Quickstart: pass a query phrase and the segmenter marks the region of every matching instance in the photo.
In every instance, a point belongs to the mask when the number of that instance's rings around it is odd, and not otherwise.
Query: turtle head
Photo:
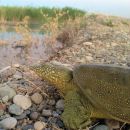
[[[61,65],[58,65],[49,63],[45,63],[45,64],[35,66],[31,66],[30,69],[32,70],[39,76],[50,83],[54,85],[55,85],[60,92],[63,93],[66,91],[70,90],[71,85],[70,85],[72,81],[73,77],[72,70],[71,70],[68,68]]]

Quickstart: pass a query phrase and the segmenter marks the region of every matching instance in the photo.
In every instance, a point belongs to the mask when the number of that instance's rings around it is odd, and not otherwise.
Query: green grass
[[[40,22],[44,23],[46,20],[45,16],[50,17],[56,17],[57,14],[65,14],[60,16],[62,17],[59,19],[64,20],[70,18],[74,19],[75,17],[84,16],[86,12],[81,10],[68,7],[62,8],[63,9],[57,8],[53,8],[41,7],[37,8],[31,7],[14,7],[4,6],[0,6],[0,19],[4,19],[6,21],[22,21],[22,20],[25,16],[29,16],[30,17],[30,21],[36,22]]]

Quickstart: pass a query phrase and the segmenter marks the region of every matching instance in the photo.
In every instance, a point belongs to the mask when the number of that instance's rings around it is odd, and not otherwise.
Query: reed
[[[46,20],[46,18],[41,16],[43,16],[43,14],[49,17],[55,17],[56,15],[56,13],[54,12],[60,13],[64,13],[67,15],[61,16],[61,20],[64,20],[71,17],[72,18],[73,18],[85,15],[85,12],[81,10],[68,7],[62,8],[63,9],[59,8],[54,8],[40,7],[36,8],[32,7],[13,7],[5,6],[1,6],[0,9],[0,19],[2,20],[4,19],[6,21],[21,21],[23,20],[25,16],[29,16],[30,17],[30,21],[33,22],[39,22],[44,23]]]

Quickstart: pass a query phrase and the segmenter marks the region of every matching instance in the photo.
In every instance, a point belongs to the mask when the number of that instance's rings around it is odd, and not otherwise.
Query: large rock
[[[30,98],[27,97],[22,95],[16,95],[15,97],[14,95],[13,101],[15,104],[19,106],[25,110],[29,108],[30,106],[31,108],[32,103],[30,99]]]
[[[11,129],[15,128],[16,124],[17,124],[17,120],[16,119],[12,117],[7,117],[9,118],[6,118],[1,121],[0,122],[0,128],[9,129]]]
[[[14,89],[7,86],[3,87],[1,87],[0,90],[0,98],[8,97],[9,100],[13,98],[16,94],[15,90]]]

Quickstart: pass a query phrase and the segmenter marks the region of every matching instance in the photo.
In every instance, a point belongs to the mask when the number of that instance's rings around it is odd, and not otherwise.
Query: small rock
[[[1,117],[4,113],[4,110],[0,110],[0,115]]]
[[[22,127],[22,130],[35,130],[33,125],[26,125]]]
[[[52,116],[52,111],[50,110],[43,109],[42,114],[44,116],[48,116],[46,117]]]
[[[22,73],[18,71],[16,71],[15,75],[13,77],[18,80],[23,78]]]
[[[27,110],[23,111],[27,114],[25,115],[30,115],[31,111],[29,110]]]
[[[64,124],[62,120],[58,119],[56,123],[56,125],[60,128],[66,127],[64,125]]]
[[[23,113],[23,109],[19,106],[15,104],[13,104],[9,106],[9,111],[11,114],[20,115]]]
[[[7,103],[9,99],[8,100],[8,96],[6,96],[2,98],[2,102],[5,103]]]
[[[89,46],[93,44],[92,42],[84,42],[83,45]]]
[[[5,104],[1,104],[0,102],[0,116],[2,116],[3,115],[6,108],[6,105]]]
[[[46,123],[44,122],[38,121],[34,123],[34,126],[35,130],[42,130],[46,127]]]
[[[55,111],[53,111],[52,115],[53,113],[53,117],[59,117],[59,114]]]
[[[64,108],[64,101],[65,100],[61,99],[59,100],[58,100],[56,104],[56,108],[59,109],[63,110]]]
[[[20,66],[20,64],[14,64],[13,66],[17,68],[21,67]]]
[[[3,87],[1,87],[0,90],[0,98],[8,97],[9,100],[13,98],[16,94],[15,90],[7,86]]]
[[[32,104],[30,98],[27,97],[22,95],[16,95],[15,97],[14,95],[13,101],[15,104],[19,106],[25,110],[29,108],[29,106],[30,108]]]
[[[119,121],[118,121],[111,119],[106,119],[106,121],[105,121],[107,125],[110,129],[119,129],[120,128],[120,124]]]
[[[108,126],[104,125],[97,125],[97,126],[92,129],[94,130],[109,130]]]
[[[26,118],[26,114],[27,115],[25,111],[23,114],[22,112],[22,114],[18,116],[13,116],[18,120],[20,120]]]
[[[42,95],[38,93],[35,93],[31,96],[31,100],[36,104],[40,104],[43,100],[43,99]]]
[[[54,99],[50,99],[48,102],[48,104],[52,106],[55,105],[55,100]]]
[[[9,114],[5,114],[1,116],[0,115],[0,120],[2,120],[6,118],[9,118],[11,116]]]
[[[86,60],[88,61],[92,61],[93,59],[93,57],[91,56],[86,56]]]
[[[37,112],[33,112],[30,114],[30,118],[33,120],[37,120],[37,119],[39,115],[39,113]]]
[[[0,127],[6,129],[11,129],[15,128],[16,124],[17,124],[17,120],[15,118],[11,117],[7,118],[6,118],[1,121],[0,122]]]

